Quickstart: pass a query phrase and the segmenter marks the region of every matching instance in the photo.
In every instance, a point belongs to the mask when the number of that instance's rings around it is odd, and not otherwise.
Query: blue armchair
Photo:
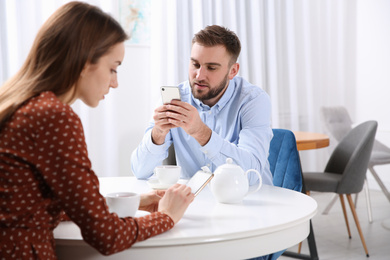
[[[273,139],[271,140],[268,159],[270,164],[270,169],[273,176],[273,185],[297,191],[302,191],[303,183],[299,153],[297,149],[296,140],[293,132],[285,129],[273,129]],[[283,250],[269,255],[251,259],[254,260],[274,260],[280,257],[282,254],[296,258],[309,259],[318,259],[314,237],[310,221],[310,232],[308,240],[310,252],[311,256],[307,257],[307,256],[291,252],[284,252],[287,250]]]
[[[271,173],[273,174],[273,182],[274,186],[281,187],[297,191],[302,191],[302,177],[300,161],[299,155],[296,144],[295,136],[291,131],[283,129],[273,129],[273,133],[274,135],[271,141],[268,160],[269,160]]]

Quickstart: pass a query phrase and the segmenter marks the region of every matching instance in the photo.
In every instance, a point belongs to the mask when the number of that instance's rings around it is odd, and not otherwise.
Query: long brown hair
[[[28,99],[44,91],[51,91],[58,96],[68,92],[77,81],[83,69],[87,62],[93,63],[97,63],[100,57],[107,53],[113,45],[125,41],[128,37],[117,21],[97,7],[85,3],[77,2],[71,2],[59,8],[43,25],[40,29],[36,37],[28,56],[20,70],[0,88],[0,128],[10,116],[11,116],[20,105]]]

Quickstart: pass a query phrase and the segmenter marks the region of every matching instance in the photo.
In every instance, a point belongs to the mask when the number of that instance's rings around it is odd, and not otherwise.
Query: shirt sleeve
[[[268,158],[270,142],[273,136],[271,126],[271,105],[269,97],[264,91],[262,93],[244,104],[241,110],[240,117],[242,128],[239,134],[238,143],[236,144],[229,142],[215,132],[213,132],[209,141],[205,146],[201,147],[201,151],[216,165],[221,165],[225,163],[227,158],[232,158],[236,164],[240,165],[245,171],[251,169],[258,169],[262,178],[264,184],[272,185],[272,175],[269,169],[269,165]],[[249,182],[252,186],[259,180],[255,173],[251,172],[249,175]]]
[[[152,122],[150,126],[146,131],[144,136],[141,142],[138,146],[133,152],[131,158],[131,168],[134,175],[139,179],[146,179],[152,176],[154,168],[158,165],[161,165],[163,160],[168,157],[168,149],[172,143],[170,131],[166,136],[165,141],[162,145],[157,145],[152,142],[151,133],[154,125]]]
[[[46,127],[38,128],[37,143],[36,165],[37,170],[43,177],[44,181],[50,189],[52,196],[73,222],[79,226],[84,240],[104,255],[112,254],[128,248],[137,241],[141,241],[166,231],[173,227],[174,223],[168,215],[156,212],[140,218],[120,218],[114,213],[109,212],[105,199],[99,192],[99,185],[97,177],[92,170],[88,155],[81,122],[69,107],[68,110],[50,112],[41,122]]]

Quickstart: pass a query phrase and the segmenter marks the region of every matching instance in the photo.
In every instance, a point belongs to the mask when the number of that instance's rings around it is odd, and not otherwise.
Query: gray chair
[[[165,165],[175,165],[177,164],[176,159],[175,153],[174,144],[172,143],[168,150],[168,156],[167,158],[163,160],[162,164]]]
[[[321,107],[321,114],[325,130],[331,138],[331,146],[337,144],[352,128],[353,123],[348,112],[346,108],[342,106],[337,106],[333,107]],[[386,146],[379,141],[375,140],[373,149],[369,163],[368,168],[382,190],[384,194],[390,202],[390,194],[389,192],[375,170],[373,166],[386,164],[390,164],[390,148]],[[369,221],[372,222],[372,215],[368,185],[366,180],[365,191],[368,206],[367,209],[368,211]],[[329,204],[324,211],[324,214],[327,214],[330,209],[337,199],[336,195],[333,200]]]
[[[352,129],[338,144],[335,148],[330,157],[325,168],[324,172],[303,172],[304,180],[307,191],[328,192],[333,192],[339,195],[340,200],[343,211],[349,236],[351,239],[351,234],[345,207],[344,198],[345,194],[349,204],[367,257],[369,256],[368,250],[361,230],[360,225],[351,196],[351,194],[360,192],[363,188],[365,178],[375,138],[377,127],[377,121],[367,121]]]

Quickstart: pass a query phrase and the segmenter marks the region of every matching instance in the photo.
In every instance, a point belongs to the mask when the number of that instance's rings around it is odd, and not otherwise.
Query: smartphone
[[[162,86],[161,89],[162,100],[163,104],[171,103],[171,101],[175,99],[177,100],[181,100],[181,97],[179,88],[176,86]]]
[[[200,193],[200,192],[211,180],[214,176],[214,174],[210,172],[200,171],[198,171],[188,182],[186,185],[191,188],[191,190],[195,197],[196,196]]]

